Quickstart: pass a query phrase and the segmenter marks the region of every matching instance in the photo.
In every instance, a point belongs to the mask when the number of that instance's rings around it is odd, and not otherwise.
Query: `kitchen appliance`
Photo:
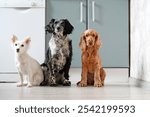
[[[17,36],[19,40],[21,40],[25,38],[26,36],[30,36],[31,38],[30,49],[29,47],[28,53],[40,63],[44,62],[45,52],[45,33],[44,29],[45,23],[45,0],[0,0],[0,74],[12,74],[17,73],[17,70],[15,65],[14,56],[14,51],[11,45],[11,37],[13,34]]]

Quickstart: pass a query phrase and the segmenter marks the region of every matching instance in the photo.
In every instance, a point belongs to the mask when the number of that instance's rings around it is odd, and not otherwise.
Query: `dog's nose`
[[[19,52],[19,49],[16,49],[17,52]]]
[[[60,27],[57,27],[57,30],[60,30]]]
[[[89,45],[92,45],[92,41],[91,42],[90,40]]]

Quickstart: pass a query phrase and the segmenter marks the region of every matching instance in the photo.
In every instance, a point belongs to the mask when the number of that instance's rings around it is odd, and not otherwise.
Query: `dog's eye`
[[[86,34],[86,37],[90,36],[88,35],[90,34]]]
[[[22,47],[24,47],[23,43],[21,46]]]
[[[14,45],[17,46],[17,44]]]
[[[55,24],[59,23],[57,22],[59,21],[55,21]]]
[[[92,33],[92,37],[95,37],[94,33],[93,35]]]

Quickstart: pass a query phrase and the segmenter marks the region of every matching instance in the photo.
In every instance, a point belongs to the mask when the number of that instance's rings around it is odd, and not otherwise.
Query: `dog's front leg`
[[[57,66],[57,61],[56,57],[54,58],[52,58],[51,63],[51,67],[50,72],[51,70],[51,75],[49,75],[48,81],[48,85],[52,86],[56,86],[57,84],[56,78],[57,76],[58,71]]]
[[[100,77],[100,71],[99,73],[100,70],[98,64],[95,69],[94,76],[94,86],[97,87],[102,87],[102,83]]]
[[[48,84],[48,85],[52,86],[56,86],[57,85],[56,80],[56,71],[54,66],[52,66],[51,75],[49,73]]]
[[[21,72],[17,72],[19,73],[20,81],[17,85],[17,87],[19,87],[23,86],[23,74]]]
[[[82,77],[80,82],[76,84],[79,86],[84,87],[88,86],[87,85],[87,70],[88,72],[87,67],[88,66],[82,65],[82,72],[81,77]]]
[[[34,81],[32,73],[29,73],[27,77],[27,81],[28,81],[27,87],[32,87],[33,85],[33,81],[34,83],[33,79]]]

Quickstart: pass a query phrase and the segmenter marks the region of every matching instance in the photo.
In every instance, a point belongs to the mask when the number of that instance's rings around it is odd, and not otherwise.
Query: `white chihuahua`
[[[15,61],[18,71],[20,78],[21,79],[19,84],[17,85],[18,87],[22,86],[26,86],[27,85],[29,87],[35,86],[39,86],[41,82],[42,82],[44,78],[43,79],[43,74],[40,64],[34,59],[27,54],[27,52],[30,42],[30,37],[25,38],[23,41],[18,41],[17,37],[13,35],[11,39],[11,41],[12,41],[15,53]],[[25,75],[27,79],[27,83],[25,85],[24,80],[24,79]]]

